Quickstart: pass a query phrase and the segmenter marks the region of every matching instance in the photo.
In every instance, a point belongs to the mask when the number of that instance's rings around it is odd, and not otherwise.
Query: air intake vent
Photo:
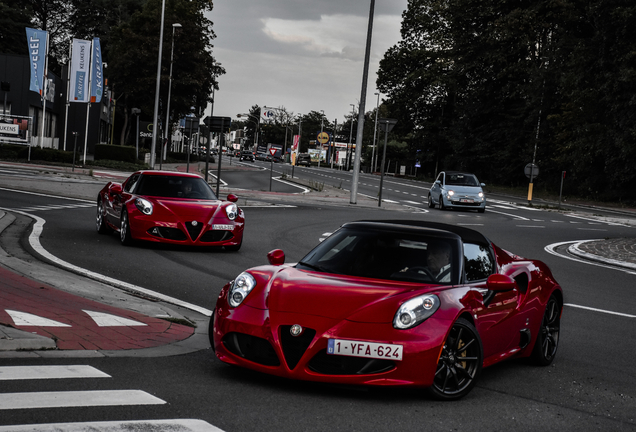
[[[291,325],[286,325],[284,326],[280,326],[280,338],[286,363],[291,371],[295,368],[314,338],[316,331],[312,329],[305,328],[301,334],[295,337],[290,334]]]
[[[195,241],[199,235],[203,227],[203,224],[199,222],[195,221],[191,222],[189,222],[185,223],[186,229],[187,229],[191,239]]]

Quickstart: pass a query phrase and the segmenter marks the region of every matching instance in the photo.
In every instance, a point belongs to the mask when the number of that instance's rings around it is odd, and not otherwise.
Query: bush
[[[131,146],[124,146],[104,144],[98,144],[95,146],[94,159],[95,161],[104,159],[114,161],[128,162],[133,164],[137,162],[136,153],[136,148]]]

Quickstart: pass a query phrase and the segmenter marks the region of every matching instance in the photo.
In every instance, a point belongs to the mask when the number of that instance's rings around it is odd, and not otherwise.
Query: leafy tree
[[[32,15],[30,6],[23,1],[19,0],[5,0],[0,3],[0,52],[10,54],[26,55],[28,53],[25,27],[31,27],[31,17]]]

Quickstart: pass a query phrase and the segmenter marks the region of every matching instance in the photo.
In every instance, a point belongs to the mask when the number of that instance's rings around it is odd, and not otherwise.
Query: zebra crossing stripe
[[[7,393],[0,393],[0,410],[53,408],[70,407],[107,406],[150,405],[156,405],[165,404],[166,402],[141,390],[96,390],[92,391],[64,391],[42,392]]]
[[[6,426],[0,426],[0,432],[57,432],[61,431],[70,432],[83,432],[87,431],[102,432],[118,432],[141,431],[172,432],[176,431],[185,432],[223,432],[222,430],[202,420],[196,419],[167,419],[165,420],[112,421],[45,424],[37,424]]]
[[[111,378],[109,375],[91,366],[85,365],[44,365],[42,366],[6,366],[0,367],[0,381],[15,380],[48,379],[83,378]]]

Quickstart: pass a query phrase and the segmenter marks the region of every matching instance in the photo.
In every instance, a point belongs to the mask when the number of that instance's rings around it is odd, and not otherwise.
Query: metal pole
[[[320,162],[322,150],[322,143],[320,142],[318,142],[319,146],[318,159],[318,169],[320,166]],[[321,110],[322,115],[321,118],[321,130],[320,135],[322,140],[323,127],[324,119],[324,112],[325,111]]]
[[[336,148],[335,141],[336,137],[337,121],[337,117],[334,121],[333,138],[331,155],[331,169],[333,169],[333,167],[335,156]]]
[[[272,185],[273,169],[273,154],[272,157],[270,161],[270,173],[269,190],[271,193],[272,189]]]
[[[136,115],[137,119],[136,123],[137,123],[136,127],[137,131],[136,136],[136,157],[138,160],[138,156],[139,138],[139,113]]]
[[[46,44],[45,63],[45,67],[43,84],[42,93],[42,102],[43,106],[42,109],[42,116],[41,133],[39,139],[39,147],[43,149],[43,143],[44,133],[46,118],[46,96],[48,80],[48,63],[49,41],[49,35],[46,31]]]
[[[188,142],[186,150],[187,156],[187,167],[186,172],[190,173],[189,172],[190,154],[192,146],[192,120],[191,118],[190,125],[190,132],[187,143]],[[187,122],[187,117],[186,120]]]
[[[72,59],[72,42],[71,40],[69,50],[69,60],[67,63],[67,91],[66,96],[67,96],[65,104],[65,114],[64,131],[64,135],[63,150],[66,151],[67,136],[68,124],[68,114],[70,103],[69,97],[70,95],[70,73],[71,65],[70,59]],[[6,93],[5,96],[6,99]]]
[[[378,207],[380,207],[381,206],[382,198],[383,180],[384,176],[384,167],[386,154],[386,150],[388,137],[388,124],[386,125],[385,134],[385,139],[383,153],[381,167],[381,179],[379,193],[379,198]]]
[[[375,160],[376,155],[375,151],[377,144],[376,140],[377,126],[379,107],[379,98],[380,94],[379,92],[374,94],[378,96],[377,97],[376,111],[374,129],[373,146],[372,150],[371,167],[371,172],[372,174],[375,170],[375,165],[376,167]]]
[[[562,198],[562,194],[563,184],[566,173],[566,171],[562,171],[562,175],[560,188],[559,203],[558,207],[560,210],[561,206]]]
[[[162,7],[159,42],[158,59],[156,82],[153,121],[153,128],[151,148],[150,168],[154,170],[155,162],[156,143],[157,135],[158,111],[159,107],[160,78],[161,70],[162,54],[165,8],[165,0],[162,0]]]
[[[357,137],[356,141],[358,149],[356,150],[354,164],[354,170],[352,178],[352,182],[350,204],[356,204],[357,200],[358,181],[359,179],[363,137],[364,131],[364,122],[365,106],[369,65],[373,23],[375,0],[371,0],[369,16],[366,48],[360,101],[358,119]]]
[[[352,145],[352,134],[353,124],[355,112],[355,104],[350,104],[351,107],[352,105],[352,112],[350,130],[350,135],[347,147],[347,151],[345,165],[345,169],[349,171],[349,160],[350,160],[349,156],[350,152],[350,148]]]
[[[217,180],[216,191],[217,199],[219,196],[220,183],[221,171],[222,150],[222,146],[224,138],[224,118],[222,118],[221,121],[221,133],[219,134],[218,141],[218,156],[219,162],[218,160]]]
[[[74,172],[75,165],[75,161],[77,142],[77,132],[72,132],[72,133],[74,136],[74,140],[73,159],[73,164],[72,171]]]

